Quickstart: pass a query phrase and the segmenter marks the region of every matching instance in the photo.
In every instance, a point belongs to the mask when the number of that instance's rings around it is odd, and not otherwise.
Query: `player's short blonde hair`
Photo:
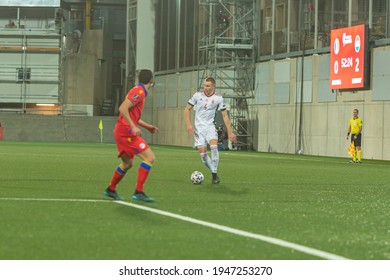
[[[212,77],[208,77],[204,80],[207,82],[212,82],[214,86],[216,83],[216,82],[214,78]]]

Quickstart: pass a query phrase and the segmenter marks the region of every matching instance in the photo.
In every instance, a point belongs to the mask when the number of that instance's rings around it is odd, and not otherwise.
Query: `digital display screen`
[[[367,89],[368,87],[369,76],[368,49],[368,26],[364,24],[345,28],[335,29],[331,31],[330,60],[330,89],[335,90],[360,89]]]

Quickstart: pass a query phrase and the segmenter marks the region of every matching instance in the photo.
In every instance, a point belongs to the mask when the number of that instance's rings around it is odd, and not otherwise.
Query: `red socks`
[[[118,166],[115,171],[111,180],[109,187],[111,190],[115,190],[117,186],[117,185],[122,179],[125,175],[126,173],[127,172],[123,170]]]
[[[140,165],[138,169],[138,174],[136,186],[136,191],[143,192],[143,187],[146,180],[149,174],[152,165],[147,163],[143,161]]]
[[[152,165],[142,161],[138,169],[138,175],[136,185],[136,190],[140,192],[143,192],[143,187],[146,180],[149,174]],[[126,171],[123,170],[118,166],[115,171],[111,180],[109,187],[111,190],[115,190],[118,184],[126,174]]]

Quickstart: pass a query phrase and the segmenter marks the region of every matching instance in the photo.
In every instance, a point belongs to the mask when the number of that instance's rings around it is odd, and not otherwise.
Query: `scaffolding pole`
[[[254,45],[255,41],[254,28],[254,22],[255,0],[199,0],[200,11],[200,15],[204,28],[203,35],[199,41],[198,54],[198,76],[200,89],[205,77],[212,76],[217,80],[216,89],[224,98],[230,106],[229,113],[233,130],[237,136],[237,143],[235,148],[242,150],[253,150],[253,135],[250,110],[251,101],[254,97],[255,65],[255,52]]]

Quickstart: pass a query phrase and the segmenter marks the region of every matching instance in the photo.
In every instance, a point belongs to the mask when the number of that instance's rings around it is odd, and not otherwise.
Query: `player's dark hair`
[[[358,114],[359,112],[359,110],[358,109],[354,109],[354,112],[355,110]]]
[[[215,79],[212,77],[208,77],[204,80],[207,82],[212,82],[215,86],[216,82]]]
[[[138,79],[139,83],[146,84],[148,84],[153,78],[153,74],[151,70],[147,69],[141,69],[138,75]]]

